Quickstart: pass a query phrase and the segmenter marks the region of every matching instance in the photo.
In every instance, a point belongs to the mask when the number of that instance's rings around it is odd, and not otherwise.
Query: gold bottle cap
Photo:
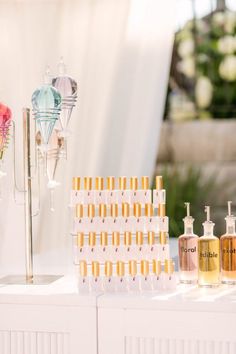
[[[107,189],[110,190],[114,190],[115,188],[115,178],[114,176],[111,176],[107,177]]]
[[[79,247],[83,247],[84,245],[84,233],[83,232],[79,232],[77,235],[77,246]]]
[[[137,231],[136,234],[136,244],[140,246],[143,245],[143,232],[139,231]]]
[[[159,260],[153,260],[153,273],[156,275],[160,275],[162,269],[161,268],[161,261]]]
[[[95,189],[98,190],[103,190],[104,188],[104,181],[103,177],[96,177],[95,180]]]
[[[81,218],[83,217],[83,205],[81,204],[77,204],[76,207],[76,217]]]
[[[134,176],[130,178],[130,189],[133,190],[137,190],[138,188],[138,178],[135,176]]]
[[[149,177],[147,176],[142,176],[141,181],[142,186],[142,190],[148,190],[149,188]]]
[[[100,204],[99,207],[99,215],[101,218],[105,218],[107,215],[107,209],[106,204]]]
[[[117,275],[121,277],[123,277],[125,273],[125,263],[122,261],[118,261],[116,265]]]
[[[83,260],[81,260],[79,264],[79,266],[80,276],[84,277],[87,276],[87,262]]]
[[[167,240],[167,236],[166,232],[161,231],[159,235],[159,241],[161,245],[165,245]]]
[[[88,204],[88,210],[87,208],[88,216],[89,218],[93,218],[95,215],[95,205],[93,204]]]
[[[161,176],[156,176],[156,190],[159,190],[163,189],[163,177]]]
[[[129,231],[125,231],[124,234],[124,245],[126,246],[130,246],[132,242],[132,233]]]
[[[152,217],[153,215],[153,204],[151,203],[147,204],[145,204],[145,216],[148,217]]]
[[[80,177],[73,177],[72,182],[72,189],[75,190],[80,190]]]
[[[163,217],[167,216],[166,215],[166,204],[159,204],[158,211],[158,216]]]
[[[108,236],[107,232],[101,232],[100,239],[101,246],[107,246],[108,244]]]
[[[119,246],[120,244],[120,233],[118,232],[113,232],[112,235],[112,245],[115,246]]]
[[[129,203],[122,203],[122,216],[126,218],[130,216],[130,207]]]
[[[100,275],[100,265],[98,261],[93,261],[92,264],[92,275],[95,277],[99,277]]]
[[[148,234],[148,244],[150,245],[154,245],[155,243],[155,232],[151,231],[149,231]]]
[[[94,247],[96,244],[96,233],[94,232],[89,232],[89,245],[90,247]]]
[[[120,176],[118,180],[119,182],[119,190],[126,190],[126,186],[127,180],[126,176],[121,176],[121,178]]]
[[[105,276],[110,277],[112,276],[113,272],[113,265],[111,261],[106,261],[105,264]]]
[[[134,216],[138,218],[139,217],[140,217],[142,212],[142,208],[140,203],[134,203],[133,208],[133,212]]]
[[[115,218],[118,217],[118,204],[111,204],[110,209],[111,213],[111,217]]]
[[[129,274],[134,277],[135,276],[137,275],[137,261],[135,260],[130,260],[129,263]]]
[[[141,273],[144,277],[145,276],[149,275],[149,262],[146,260],[141,260]]]
[[[84,189],[88,191],[92,189],[92,177],[84,177]]]
[[[175,267],[174,263],[172,259],[166,259],[164,265],[164,272],[168,274],[172,274],[174,273],[174,269]]]

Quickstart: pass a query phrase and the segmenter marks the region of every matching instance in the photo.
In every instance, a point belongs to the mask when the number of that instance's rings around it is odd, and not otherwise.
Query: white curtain
[[[46,65],[50,65],[52,74],[56,74],[59,59],[62,55],[68,69],[68,73],[78,81],[78,105],[74,111],[70,127],[73,134],[69,142],[68,151],[69,161],[61,163],[57,177],[63,185],[56,191],[56,212],[52,215],[49,210],[49,199],[46,191],[42,196],[40,216],[34,220],[35,239],[34,246],[36,255],[35,266],[37,272],[49,267],[51,271],[65,271],[72,264],[68,203],[72,176],[77,175],[128,175],[152,175],[154,168],[167,85],[173,36],[173,10],[174,0],[48,0],[0,0],[0,21],[1,25],[0,38],[1,53],[0,58],[0,100],[12,108],[17,131],[17,171],[20,184],[22,183],[22,148],[21,111],[23,106],[31,106],[30,98],[34,89],[41,84]],[[12,197],[12,152],[10,147],[6,157],[7,178],[1,181],[3,191],[3,200],[0,205],[0,264],[2,270],[15,271],[24,271],[24,221],[23,206],[16,205]]]

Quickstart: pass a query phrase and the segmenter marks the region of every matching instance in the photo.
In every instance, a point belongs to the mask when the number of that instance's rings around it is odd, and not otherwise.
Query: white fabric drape
[[[1,25],[0,38],[1,53],[0,58],[0,101],[4,102],[12,108],[17,128],[17,154],[18,178],[22,183],[21,120],[21,111],[23,106],[30,106],[31,93],[41,83],[46,65],[50,65],[52,74],[56,74],[56,65],[61,55],[67,65],[68,73],[79,82],[78,105],[74,111],[70,127],[73,132],[68,148],[69,161],[60,165],[58,179],[63,183],[56,193],[56,212],[51,216],[48,206],[48,195],[44,193],[40,216],[35,219],[35,250],[40,255],[36,257],[36,271],[40,269],[37,263],[54,265],[61,264],[62,268],[71,263],[68,208],[69,192],[72,175],[152,175],[154,168],[168,77],[173,35],[173,0],[158,1],[154,0],[44,0],[0,0],[0,21]],[[1,181],[4,188],[3,199],[0,205],[0,235],[1,239],[0,256],[0,266],[13,270],[24,270],[24,230],[23,207],[15,205],[11,193],[13,181],[9,178]],[[6,157],[6,168],[9,177],[12,172],[12,153],[10,148]],[[43,258],[45,254],[50,255],[49,260]]]

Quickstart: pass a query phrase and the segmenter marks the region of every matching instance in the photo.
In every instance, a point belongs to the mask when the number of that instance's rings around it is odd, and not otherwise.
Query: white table
[[[83,296],[78,294],[75,282],[72,278],[63,278],[50,285],[26,285],[28,286],[19,285],[1,286],[0,291],[0,354],[97,354],[97,319],[96,296]]]
[[[142,296],[130,295],[105,295],[98,298],[98,332],[99,354],[221,354],[236,354],[236,288],[204,289],[198,289],[191,287],[187,289],[180,286],[176,292],[171,294],[165,293],[157,295],[147,293]]]

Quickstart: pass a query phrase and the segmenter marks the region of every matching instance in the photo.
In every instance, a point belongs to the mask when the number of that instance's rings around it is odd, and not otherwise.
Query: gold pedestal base
[[[27,279],[26,276],[22,275],[10,275],[0,279],[0,285],[47,285],[52,283],[63,277],[62,275],[34,275],[33,278]]]

